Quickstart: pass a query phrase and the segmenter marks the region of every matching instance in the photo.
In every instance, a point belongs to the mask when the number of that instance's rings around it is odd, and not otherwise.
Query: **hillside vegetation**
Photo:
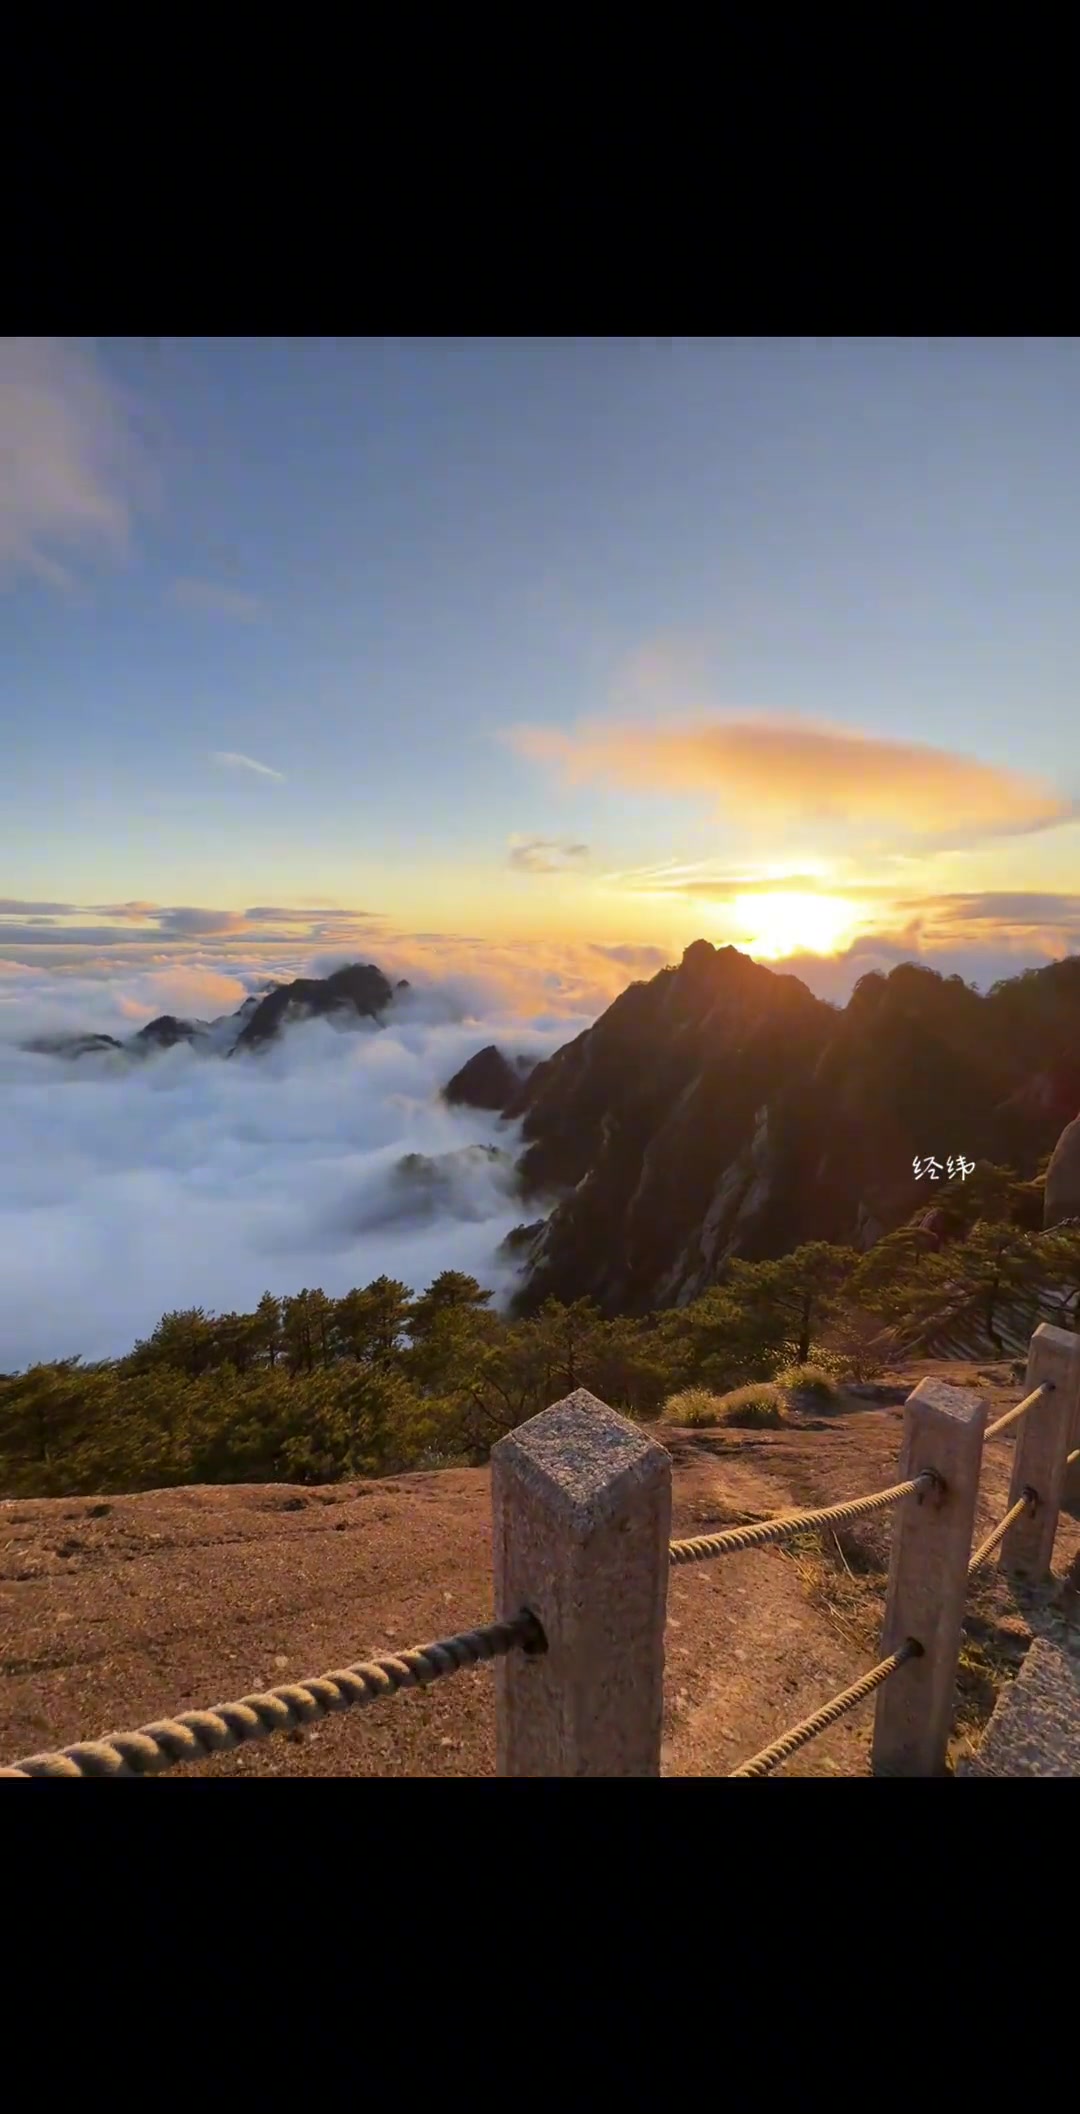
[[[710,1289],[689,1303],[638,1317],[611,1317],[590,1300],[548,1301],[528,1318],[492,1313],[491,1294],[469,1275],[446,1270],[420,1295],[384,1276],[335,1300],[316,1287],[281,1299],[267,1291],[253,1312],[170,1311],[127,1356],[86,1366],[75,1356],[0,1377],[0,1491],[9,1498],[137,1491],[176,1485],[282,1481],[315,1484],[449,1464],[481,1465],[498,1437],[576,1386],[585,1386],[629,1416],[656,1419],[688,1389],[715,1400],[758,1382],[775,1383],[768,1422],[783,1414],[784,1393],[814,1393],[827,1409],[830,1376],[871,1382],[897,1344],[912,1348],[945,1316],[969,1315],[988,1351],[1000,1353],[999,1316],[1020,1294],[1055,1317],[1080,1286],[1080,1230],[1072,1225],[1040,1233],[1041,1179],[1021,1181],[1007,1169],[981,1164],[970,1179],[942,1189],[934,1213],[918,1217],[864,1253],[815,1240],[774,1261],[729,1260]]]

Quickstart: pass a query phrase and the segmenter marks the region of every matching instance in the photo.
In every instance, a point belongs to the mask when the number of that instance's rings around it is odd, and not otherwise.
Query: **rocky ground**
[[[0,1762],[215,1702],[470,1627],[491,1617],[489,1474],[452,1469],[371,1483],[297,1489],[281,1485],[187,1489],[132,1495],[0,1504]],[[864,1672],[876,1657],[890,1532],[888,1514],[829,1535],[693,1566],[671,1576],[663,1768],[668,1775],[723,1775]],[[692,1432],[655,1427],[673,1453],[676,1535],[858,1495],[895,1478],[901,1407],[868,1407],[850,1397],[830,1416],[795,1415],[783,1431]],[[486,1666],[179,1773],[242,1775],[487,1776],[494,1771],[493,1672]],[[953,1760],[974,1750],[1000,1687],[1016,1671],[1033,1634],[1052,1635],[1080,1650],[1080,1620],[1064,1574],[1080,1572],[1080,1508],[1063,1513],[1054,1560],[1059,1585],[1019,1597],[993,1566],[972,1584],[960,1672]],[[796,1756],[779,1774],[867,1775],[872,1700]],[[925,1371],[981,1387],[996,1413],[1019,1397],[1010,1369],[922,1362],[890,1377],[899,1395]],[[1013,1432],[988,1442],[976,1534],[983,1536],[1006,1509]]]

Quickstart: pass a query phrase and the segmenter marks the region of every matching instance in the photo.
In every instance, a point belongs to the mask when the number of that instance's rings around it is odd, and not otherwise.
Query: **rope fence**
[[[807,1719],[787,1732],[744,1764],[729,1773],[730,1777],[764,1777],[880,1688],[886,1680],[910,1659],[922,1656],[923,1648],[915,1639],[909,1639],[895,1652],[881,1661],[865,1675]]]
[[[897,1504],[908,1495],[922,1495],[934,1485],[946,1493],[948,1481],[934,1469],[925,1469],[915,1476],[862,1499],[728,1530],[718,1535],[672,1542],[668,1551],[671,1565],[680,1565],[787,1540],[808,1529],[823,1528],[850,1521]],[[911,1636],[861,1678],[729,1774],[733,1777],[765,1777],[883,1686],[906,1662],[924,1657],[924,1646]],[[972,1577],[1004,1543],[1012,1527],[1025,1517],[1032,1519],[1040,1507],[1039,1492],[1029,1483],[1024,1484],[1016,1501],[968,1559],[966,1577]],[[984,1429],[980,1446],[1016,1423],[1055,1392],[1055,1381],[1047,1376],[1018,1403]],[[1065,1456],[1065,1473],[1080,1459],[1080,1445]]]
[[[547,1647],[537,1618],[525,1611],[512,1621],[494,1623],[394,1655],[381,1656],[332,1673],[246,1696],[238,1701],[148,1724],[138,1730],[33,1756],[0,1770],[2,1778],[130,1777],[157,1774],[179,1764],[197,1762],[279,1732],[285,1732],[408,1689],[425,1688],[445,1676],[520,1649],[534,1655]]]
[[[971,1557],[968,1567],[968,1576],[973,1576],[1002,1543],[1009,1529],[1015,1521],[1025,1514],[1033,1511],[1038,1502],[1037,1493],[1029,1488],[1022,1493],[1020,1498],[1008,1511]]]
[[[1054,1391],[1055,1382],[1048,1380],[1042,1382],[1021,1401],[986,1428],[983,1438],[987,1440],[997,1435],[1028,1412],[1036,1403]]]
[[[862,1498],[828,1507],[783,1516],[773,1521],[759,1522],[726,1530],[714,1536],[698,1537],[672,1542],[669,1546],[669,1560],[673,1567],[785,1541],[807,1530],[848,1522],[894,1505],[907,1496],[925,1491],[940,1480],[934,1470],[925,1470],[917,1476]]]
[[[849,1501],[734,1526],[715,1534],[671,1540],[671,1454],[642,1428],[580,1388],[506,1436],[491,1450],[495,1622],[432,1643],[356,1663],[337,1671],[31,1757],[0,1769],[3,1778],[141,1777],[204,1759],[406,1690],[423,1688],[466,1667],[494,1661],[497,1774],[532,1776],[660,1775],[668,1583],[673,1568],[784,1543],[896,1508],[879,1661],[860,1678],[729,1773],[735,1777],[766,1777],[871,1696],[877,1695],[872,1761],[874,1775],[946,1774],[968,1582],[995,1554],[1010,1577],[1040,1582],[1049,1572],[1066,1479],[1080,1456],[1080,1336],[1043,1323],[1032,1338],[1027,1377],[1036,1383],[1022,1400],[987,1427],[985,1399],[972,1390],[926,1376],[906,1401],[898,1481]],[[1017,1427],[1007,1510],[993,1530],[973,1549],[985,1440]]]

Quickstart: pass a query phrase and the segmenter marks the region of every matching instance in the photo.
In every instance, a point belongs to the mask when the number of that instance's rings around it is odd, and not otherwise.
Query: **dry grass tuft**
[[[784,1366],[775,1376],[775,1384],[786,1392],[807,1397],[818,1407],[831,1407],[838,1400],[839,1390],[835,1377],[824,1365],[816,1362],[795,1363]]]
[[[667,1421],[701,1429],[725,1426],[740,1428],[777,1428],[786,1421],[787,1409],[782,1392],[775,1382],[758,1381],[748,1384],[722,1395],[716,1395],[703,1388],[686,1388],[667,1400],[664,1414]]]

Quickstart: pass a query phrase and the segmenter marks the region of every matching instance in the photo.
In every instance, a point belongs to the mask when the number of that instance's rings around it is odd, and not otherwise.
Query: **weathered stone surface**
[[[506,1776],[634,1776],[659,1774],[671,1503],[671,1461],[666,1449],[582,1388],[500,1440],[491,1454],[496,1615],[508,1619],[527,1606],[537,1617],[547,1637],[547,1652],[530,1659],[518,1652],[497,1665],[497,1771]]]
[[[1037,1639],[1030,1647],[1018,1677],[1002,1693],[987,1726],[978,1754],[958,1763],[957,1775],[984,1777],[1035,1776],[1080,1777],[1080,1659],[1046,1639]]]
[[[1047,1171],[1044,1194],[1044,1225],[1049,1228],[1071,1217],[1080,1216],[1080,1115],[1063,1130],[1055,1148]]]

